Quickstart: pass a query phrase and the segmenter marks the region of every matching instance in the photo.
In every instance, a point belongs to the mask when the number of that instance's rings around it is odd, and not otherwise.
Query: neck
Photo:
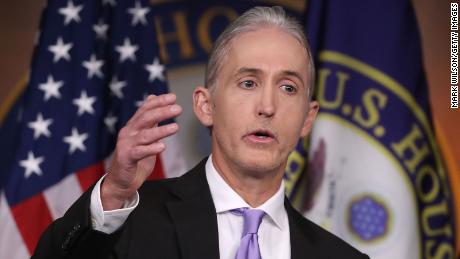
[[[239,165],[228,163],[223,160],[218,158],[213,155],[212,161],[214,166],[219,174],[229,186],[253,208],[261,205],[269,199],[279,190],[284,172],[284,166],[281,166],[273,170],[261,172],[262,171],[248,170],[240,167]]]

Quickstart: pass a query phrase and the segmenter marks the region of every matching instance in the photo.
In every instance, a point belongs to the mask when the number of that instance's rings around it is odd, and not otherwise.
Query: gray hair
[[[310,99],[313,91],[315,76],[315,71],[313,59],[308,41],[302,27],[297,20],[286,15],[286,14],[283,8],[279,6],[272,7],[255,7],[245,12],[230,24],[218,38],[214,44],[206,67],[205,78],[205,87],[211,90],[216,83],[217,75],[221,68],[230,49],[231,43],[235,38],[245,33],[268,27],[276,27],[289,34],[299,41],[306,51],[308,56],[308,63],[310,67],[310,77],[308,91],[308,96]]]

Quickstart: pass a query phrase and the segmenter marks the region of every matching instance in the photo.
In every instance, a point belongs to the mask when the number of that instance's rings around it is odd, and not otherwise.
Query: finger
[[[137,119],[141,114],[148,110],[154,109],[160,107],[173,104],[176,102],[176,95],[172,93],[167,93],[169,94],[165,94],[157,96],[153,95],[149,95],[144,102],[135,113],[129,121]]]
[[[154,127],[156,124],[161,122],[165,120],[173,118],[181,114],[182,111],[182,107],[176,104],[172,104],[174,105],[169,105],[151,110],[148,110],[139,115],[137,118],[133,118],[130,124],[130,127],[133,132],[136,132],[142,129]]]
[[[151,143],[156,142],[164,138],[174,134],[179,130],[179,125],[176,123],[170,123],[172,124],[164,125],[159,127],[155,127],[141,130],[136,136],[136,141],[135,145],[146,145]]]
[[[133,159],[133,161],[138,161],[147,157],[157,155],[163,151],[164,151],[166,147],[164,143],[158,142],[156,142],[149,145],[142,145],[136,146],[131,149],[131,159]]]

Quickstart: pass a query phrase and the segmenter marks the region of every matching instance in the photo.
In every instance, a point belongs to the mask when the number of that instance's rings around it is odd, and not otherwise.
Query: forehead
[[[277,28],[263,28],[255,31],[246,32],[233,39],[230,44],[228,54],[222,66],[222,72],[227,73],[234,73],[242,67],[246,67],[255,68],[267,73],[280,73],[283,71],[294,71],[302,75],[304,82],[307,82],[308,72],[308,58],[306,50],[300,42],[292,35]]]

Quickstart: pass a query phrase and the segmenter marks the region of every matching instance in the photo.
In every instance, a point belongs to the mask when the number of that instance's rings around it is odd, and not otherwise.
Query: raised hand
[[[155,165],[157,155],[166,149],[165,144],[159,141],[166,137],[176,133],[179,128],[178,123],[172,123],[167,125],[157,126],[160,122],[177,116],[181,113],[182,109],[179,105],[175,104],[177,97],[173,94],[167,94],[158,96],[150,95],[144,103],[136,112],[127,123],[119,132],[115,152],[108,173],[101,186],[101,199],[104,210],[111,210],[121,208],[125,202],[133,196],[137,190],[151,173]]]

